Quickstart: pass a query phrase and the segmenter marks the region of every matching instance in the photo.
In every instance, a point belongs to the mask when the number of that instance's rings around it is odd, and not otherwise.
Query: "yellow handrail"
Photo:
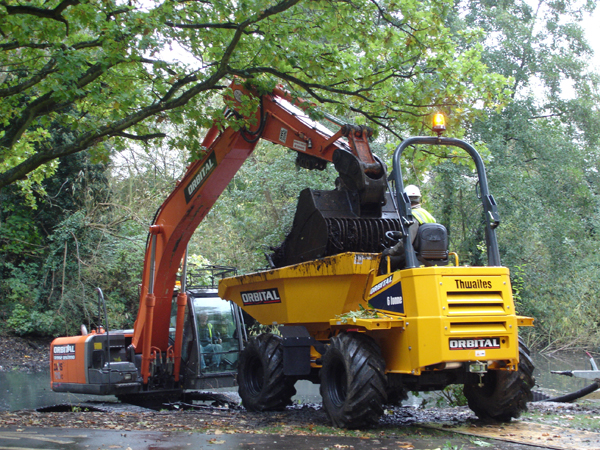
[[[455,260],[455,266],[458,267],[459,265],[459,258],[458,254],[454,252],[450,252],[449,255],[450,256],[454,256]]]

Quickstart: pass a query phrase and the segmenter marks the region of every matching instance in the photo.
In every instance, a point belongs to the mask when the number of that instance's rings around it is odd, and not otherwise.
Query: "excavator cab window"
[[[233,304],[216,297],[195,297],[192,304],[194,313],[195,325],[198,337],[200,369],[201,373],[213,373],[229,371],[237,368],[240,349],[240,341],[238,335],[233,308]]]

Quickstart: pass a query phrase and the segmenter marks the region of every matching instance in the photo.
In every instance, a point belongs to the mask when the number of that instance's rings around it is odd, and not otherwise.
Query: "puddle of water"
[[[113,396],[93,396],[80,394],[62,393],[53,392],[50,387],[50,372],[23,373],[17,372],[0,372],[0,410],[9,411],[13,411],[25,409],[34,409],[40,407],[58,404],[77,404],[82,402],[91,401],[115,402],[119,401]]]
[[[590,370],[591,368],[588,357],[583,350],[577,350],[572,352],[549,355],[537,354],[532,355],[535,367],[534,375],[536,379],[536,388],[548,394],[555,395],[560,395],[576,391],[589,385],[593,381],[584,379],[552,374],[551,371],[555,370],[559,371],[576,370]],[[597,363],[600,363],[600,359],[598,355],[594,355]]]
[[[116,396],[94,396],[65,393],[57,393],[50,390],[50,372],[42,372],[29,374],[16,372],[0,372],[0,410],[11,411],[26,409],[32,409],[59,404],[75,404],[92,401],[117,402]],[[537,354],[533,355],[535,366],[536,390],[540,390],[550,395],[560,395],[575,391],[588,385],[591,381],[582,379],[551,374],[550,370],[585,370],[590,369],[589,361],[584,351],[578,351],[548,356]],[[301,380],[296,383],[297,394],[293,397],[294,401],[301,403],[321,403],[319,385],[306,380]],[[423,399],[411,396],[402,404],[410,406],[419,406]],[[600,365],[600,357],[596,360]]]

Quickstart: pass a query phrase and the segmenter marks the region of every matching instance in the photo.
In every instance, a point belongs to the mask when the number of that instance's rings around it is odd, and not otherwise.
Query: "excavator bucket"
[[[292,229],[281,246],[275,249],[272,257],[273,267],[282,267],[347,252],[378,253],[394,244],[386,236],[386,232],[400,229],[398,216],[389,193],[385,194],[385,203],[379,208],[366,211],[360,206],[358,194],[345,190],[321,190],[305,189],[300,194]]]

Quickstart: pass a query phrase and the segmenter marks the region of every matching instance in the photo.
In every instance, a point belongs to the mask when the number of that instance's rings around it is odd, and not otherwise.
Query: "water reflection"
[[[583,350],[578,351],[568,352],[550,355],[538,354],[532,355],[534,360],[535,368],[534,374],[536,379],[536,388],[545,393],[553,396],[566,394],[583,388],[593,381],[584,379],[552,374],[552,370],[566,371],[567,370],[590,370],[591,368],[588,357]],[[596,355],[596,363],[600,362],[600,360]]]
[[[77,404],[81,402],[92,401],[117,402],[117,398],[110,396],[94,396],[63,393],[56,393],[50,390],[50,379],[49,372],[34,373],[30,374],[15,372],[0,372],[0,410],[7,410],[12,411],[26,409],[31,409],[58,404]],[[590,369],[589,359],[582,350],[560,354],[550,355],[533,354],[535,366],[536,389],[552,396],[560,395],[578,390],[588,385],[591,381],[582,379],[551,374],[550,370],[586,370]],[[296,383],[297,394],[293,399],[301,403],[321,402],[319,386],[308,381],[302,380]],[[403,404],[410,405],[417,405],[422,400],[411,398]],[[596,360],[600,364],[600,357]]]
[[[115,402],[118,400],[113,396],[95,396],[53,392],[50,387],[50,376],[49,372],[26,373],[14,372],[0,372],[0,410],[5,410],[12,411],[26,409],[31,409],[58,404],[75,404],[88,401],[93,401],[97,400],[107,402]]]

